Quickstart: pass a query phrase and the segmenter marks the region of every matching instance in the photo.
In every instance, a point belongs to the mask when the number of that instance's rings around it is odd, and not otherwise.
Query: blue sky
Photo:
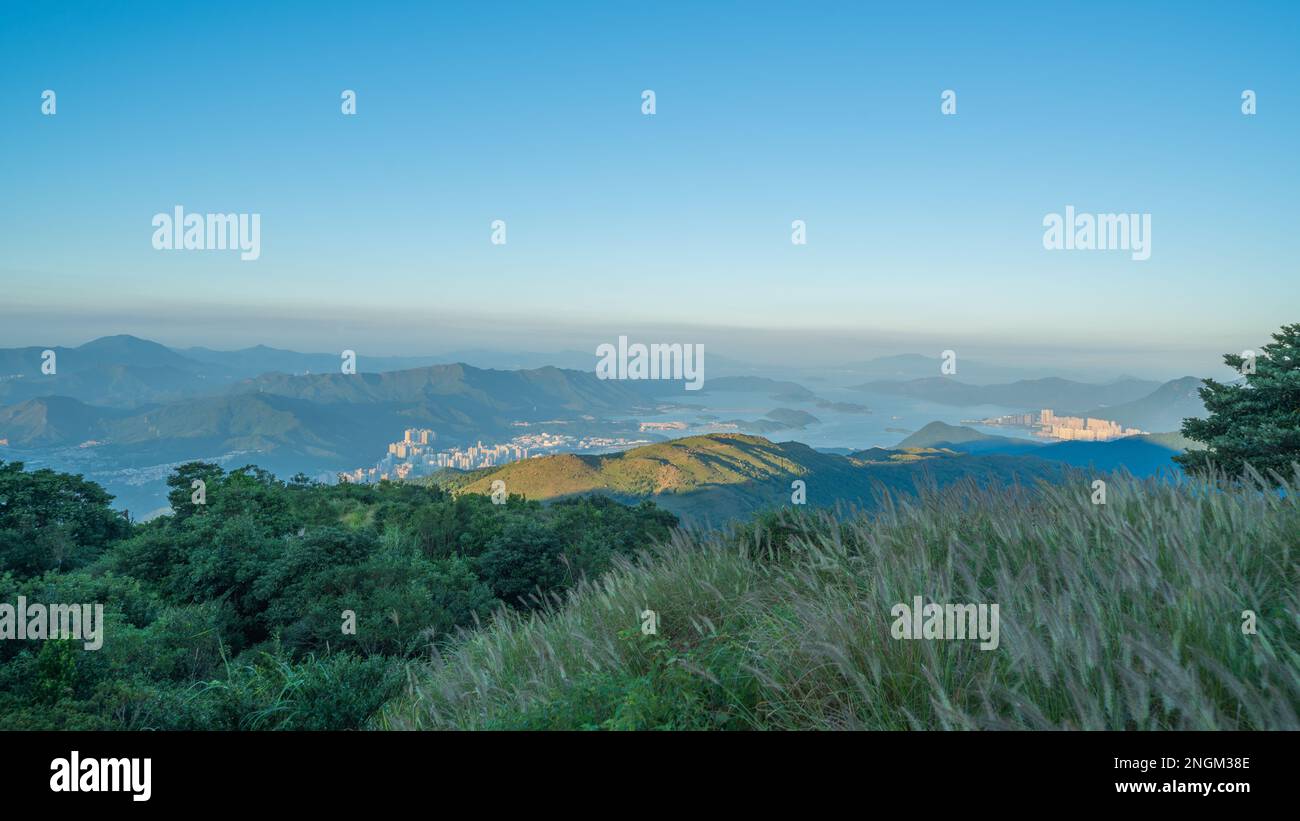
[[[951,348],[983,356],[1109,361],[1184,371],[1227,350],[1260,344],[1279,324],[1300,320],[1294,226],[1300,140],[1300,13],[1298,4],[966,4],[910,9],[862,4],[378,3],[6,4],[0,29],[0,345],[77,343],[104,333],[133,333],[171,343],[424,354],[457,347],[576,348],[630,333],[663,340],[706,341],[733,357],[843,361],[881,354]],[[234,253],[154,251],[150,218],[178,204],[192,211],[261,213],[262,258],[244,263]],[[1042,217],[1069,205],[1084,211],[1151,213],[1153,257],[1137,263],[1121,252],[1045,252]],[[489,243],[491,220],[507,220],[508,245]],[[957,116],[939,114],[942,90],[958,92]],[[358,92],[357,116],[340,114],[341,90]],[[791,220],[807,221],[808,245],[790,244]],[[1240,114],[1242,89],[1258,93],[1258,115]],[[58,114],[41,116],[40,93],[57,91]],[[657,114],[641,115],[641,90],[657,92]]]

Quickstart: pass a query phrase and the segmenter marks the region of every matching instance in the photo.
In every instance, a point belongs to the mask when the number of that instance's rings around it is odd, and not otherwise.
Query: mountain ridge
[[[790,504],[794,480],[804,480],[809,505],[822,500],[864,507],[874,506],[880,488],[909,493],[932,481],[942,484],[973,476],[1004,482],[1060,479],[1066,473],[1064,466],[1026,456],[995,454],[979,456],[937,451],[905,460],[886,463],[824,453],[800,442],[774,442],[751,434],[717,433],[691,436],[599,456],[557,455],[514,462],[467,476],[457,491],[490,495],[494,481],[504,481],[507,494],[520,494],[530,499],[551,500],[598,492],[622,501],[649,499],[689,521],[735,518],[765,508]]]
[[[1129,402],[1068,415],[1099,417],[1118,422],[1123,425],[1154,432],[1181,430],[1182,419],[1190,417],[1202,417],[1206,414],[1204,404],[1199,396],[1199,390],[1203,383],[1198,377],[1186,376],[1165,383],[1148,395]]]
[[[1030,409],[1052,408],[1057,409],[1098,404],[1108,405],[1141,399],[1160,387],[1160,383],[1143,380],[1118,381],[1100,384],[1078,382],[1057,377],[1026,380],[1000,384],[978,385],[961,382],[952,377],[937,376],[907,381],[877,381],[851,386],[853,390],[914,398],[948,405],[967,406],[989,405]]]

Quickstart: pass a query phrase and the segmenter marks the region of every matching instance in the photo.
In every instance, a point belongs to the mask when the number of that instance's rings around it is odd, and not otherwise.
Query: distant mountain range
[[[995,454],[980,456],[937,450],[917,453],[876,451],[901,457],[891,460],[868,451],[845,456],[821,452],[797,442],[775,443],[761,437],[742,434],[713,434],[683,438],[602,456],[558,455],[520,461],[463,476],[455,483],[461,492],[489,494],[494,481],[504,481],[507,492],[542,501],[595,492],[626,501],[650,499],[692,522],[721,521],[769,507],[790,505],[793,480],[805,481],[808,504],[833,506],[836,502],[871,508],[881,488],[910,493],[931,480],[943,485],[967,477],[999,483],[1060,480],[1066,473],[1065,465],[1027,456]]]
[[[935,356],[927,356],[913,353],[880,357],[864,361],[847,363],[837,370],[861,378],[876,381],[911,381],[941,375],[942,358]],[[1033,378],[1037,374],[1029,369],[1002,366],[973,360],[960,359],[957,364],[957,376],[964,382],[971,384],[987,384],[1020,380]]]
[[[1004,384],[1017,381],[1038,379],[1049,375],[1091,383],[1129,380],[1133,377],[1102,369],[1065,365],[1057,366],[1011,366],[960,357],[956,360],[957,372],[951,376],[967,384],[978,385]],[[835,373],[854,376],[860,380],[881,381],[909,381],[943,375],[940,367],[943,362],[942,357],[910,353],[878,357],[870,360],[847,363],[832,369]]]
[[[128,407],[222,393],[241,381],[272,373],[288,375],[327,374],[341,375],[341,353],[303,353],[261,345],[229,352],[200,347],[175,349],[129,335],[99,338],[77,347],[38,347],[0,349],[0,406],[44,396],[64,396],[95,405]],[[373,357],[359,351],[356,362],[358,373],[382,373],[462,363],[469,359],[492,363],[487,367],[507,367],[496,363],[529,363],[529,368],[554,367],[560,359],[581,364],[578,369],[591,370],[595,356],[569,352],[562,355],[534,354],[509,355],[470,350],[460,359],[457,354],[411,357]],[[55,374],[46,374],[41,370],[46,349],[55,352]]]
[[[203,364],[180,355],[161,345],[127,336],[100,338],[75,348],[52,347],[54,374],[42,373],[44,347],[0,349],[0,405],[15,403],[41,396],[62,396],[103,405],[128,407],[155,401],[163,401],[219,391],[225,378]]]
[[[620,410],[646,403],[645,382],[598,379],[592,371],[565,370],[549,366],[530,370],[510,371],[484,370],[459,363],[382,373],[361,373],[350,375],[335,373],[301,376],[272,373],[239,382],[233,392],[267,394],[326,403],[398,403],[439,402],[448,406],[448,412],[481,412],[485,407],[521,418],[534,418],[559,411],[580,412]]]
[[[1181,429],[1182,419],[1190,417],[1204,417],[1205,407],[1198,393],[1204,382],[1196,377],[1184,377],[1163,384],[1151,393],[1136,400],[1095,408],[1070,415],[1099,417],[1118,422],[1123,425],[1149,431],[1177,431]]]
[[[341,352],[305,353],[260,345],[232,351],[220,351],[204,347],[172,348],[127,334],[100,338],[76,347],[40,346],[0,349],[0,406],[43,396],[65,396],[98,405],[125,407],[219,393],[239,381],[271,373],[291,375],[340,374]],[[425,356],[372,356],[357,350],[357,373],[383,373],[441,365],[465,364],[482,369],[529,370],[552,367],[581,371],[593,371],[596,361],[594,352],[562,351],[551,353],[509,353],[475,349]],[[710,354],[708,375],[719,378],[719,389],[727,390],[724,373],[753,372],[754,366]],[[42,373],[43,353],[48,349],[56,354],[56,374]],[[665,393],[663,382],[649,387]]]
[[[130,407],[221,393],[240,380],[273,371],[292,373],[340,372],[341,354],[302,354],[259,346],[239,351],[221,352],[200,348],[177,351],[154,342],[124,335],[98,339],[74,348],[53,347],[55,374],[42,372],[45,347],[0,349],[0,404],[11,404],[43,396],[63,396],[99,406]],[[357,357],[358,372],[377,371],[429,364],[428,358],[396,359]]]
[[[1160,387],[1159,383],[1142,380],[1128,379],[1104,384],[1083,383],[1054,377],[1019,381],[1005,384],[973,385],[958,381],[951,377],[936,376],[908,381],[876,381],[853,386],[855,390],[914,398],[948,405],[967,406],[990,405],[1037,410],[1048,408],[1057,410],[1098,405],[1108,406],[1135,401],[1147,396]]]
[[[186,358],[215,368],[229,377],[246,378],[270,372],[280,372],[289,374],[336,373],[340,371],[341,353],[303,353],[259,345],[254,347],[231,351],[219,351],[201,347],[174,349],[176,353]],[[366,356],[358,353],[357,372],[380,372],[409,369],[458,361],[436,356],[412,357],[378,357]]]
[[[0,409],[0,435],[14,447],[64,447],[102,439],[115,456],[168,461],[194,452],[261,451],[301,457],[307,465],[337,469],[373,462],[404,427],[432,427],[445,437],[505,435],[515,422],[540,421],[595,412],[628,412],[647,405],[645,394],[627,382],[598,380],[593,373],[544,368],[528,371],[490,371],[462,365],[441,365],[387,373],[289,375],[269,374],[236,383],[220,395],[198,397],[129,409],[93,406],[69,397],[40,397]]]
[[[234,351],[219,351],[200,347],[173,349],[151,341],[123,335],[97,339],[74,348],[52,346],[58,368],[53,376],[42,372],[43,346],[0,349],[0,405],[11,405],[37,397],[62,396],[105,407],[133,407],[229,392],[241,382],[271,374],[294,376],[314,374],[340,376],[340,353],[301,353],[262,345]],[[1196,381],[1191,376],[1168,384],[1162,394],[1158,383],[1131,378],[1098,385],[1056,378],[1022,380],[999,384],[971,384],[953,377],[929,376],[904,381],[896,379],[859,383],[855,389],[958,406],[994,405],[1030,409],[1050,407],[1060,412],[1083,408],[1095,416],[1122,412],[1143,422],[1136,425],[1148,429],[1167,427],[1174,416],[1194,415],[1200,404],[1195,394]],[[463,351],[453,355],[408,357],[372,357],[360,352],[356,360],[359,374],[390,373],[442,365],[490,362],[495,368],[518,362],[512,370],[543,370],[565,360],[580,372],[591,372],[596,357],[578,352],[509,355],[486,351]],[[815,393],[798,383],[751,375],[720,375],[705,380],[704,392],[762,392],[779,401],[816,400]],[[936,373],[938,360],[914,354],[860,362],[860,371],[867,374]],[[974,363],[964,363],[963,380],[1001,371]],[[663,383],[639,383],[634,389],[645,396],[671,393]],[[742,363],[721,359],[729,370],[744,367]]]

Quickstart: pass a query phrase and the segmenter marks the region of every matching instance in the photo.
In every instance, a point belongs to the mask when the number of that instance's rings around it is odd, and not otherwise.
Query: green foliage
[[[1199,471],[1218,470],[1235,477],[1250,467],[1266,475],[1271,472],[1289,477],[1294,463],[1300,463],[1300,323],[1285,326],[1271,336],[1275,342],[1263,346],[1256,359],[1254,373],[1246,373],[1244,384],[1226,384],[1207,378],[1199,392],[1208,413],[1208,419],[1185,419],[1181,430],[1185,436],[1207,446],[1206,450],[1190,451],[1174,458],[1186,469]],[[1241,370],[1245,360],[1240,354],[1226,354],[1223,361],[1231,367]]]
[[[577,728],[589,730],[674,730],[743,729],[757,704],[758,690],[754,678],[739,666],[744,657],[726,635],[710,637],[691,649],[681,650],[659,635],[644,635],[638,630],[620,630],[617,635],[619,644],[625,648],[627,663],[621,668],[585,671],[554,699],[531,705],[516,713],[505,713],[486,723],[484,729],[534,729]]]
[[[493,592],[505,601],[523,601],[529,594],[541,589],[557,587],[564,574],[559,560],[560,542],[554,531],[541,522],[529,519],[511,519],[488,543],[478,558],[478,566],[484,575],[493,579]]]
[[[460,631],[491,620],[503,607],[527,610],[647,544],[666,537],[677,520],[650,505],[628,508],[604,499],[581,499],[548,508],[513,497],[503,506],[477,496],[452,497],[436,487],[400,483],[324,486],[297,477],[286,483],[252,465],[225,473],[218,465],[198,462],[183,464],[169,480],[174,514],[134,526],[107,507],[112,498],[83,478],[0,464],[0,602],[100,603],[105,615],[103,646],[91,652],[75,641],[0,641],[0,729],[318,729],[359,727],[398,690],[411,661],[451,642]],[[205,482],[203,503],[195,504],[193,481]],[[355,614],[355,631],[343,632],[345,610]]]
[[[99,555],[109,543],[126,533],[128,523],[108,506],[113,497],[96,484],[82,478],[45,469],[25,473],[21,462],[7,463],[0,461],[0,572],[8,570],[22,576],[32,576],[48,570],[72,570],[87,564]]]
[[[206,483],[219,481],[225,472],[218,465],[201,462],[190,462],[177,467],[166,483],[171,489],[168,494],[168,500],[173,512],[173,516],[181,520],[202,511],[202,507],[193,502],[197,489],[193,483],[200,481]]]
[[[250,660],[229,666],[225,677],[202,685],[190,692],[177,716],[175,728],[188,728],[198,723],[206,727],[251,730],[322,730],[359,727],[400,689],[404,668],[381,656],[363,658],[347,653],[336,653],[322,659],[309,656],[297,663],[277,648],[272,652],[264,652]]]

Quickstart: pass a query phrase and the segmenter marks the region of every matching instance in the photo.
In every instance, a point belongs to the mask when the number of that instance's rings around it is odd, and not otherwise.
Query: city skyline
[[[1030,429],[1035,437],[1065,441],[1105,442],[1127,437],[1144,435],[1150,432],[1102,417],[1093,415],[1082,416],[1056,415],[1053,409],[1045,408],[1036,413],[1014,414],[979,420],[970,420],[977,424],[990,427],[1021,427]]]
[[[443,469],[471,471],[562,452],[599,453],[646,444],[651,440],[601,436],[579,436],[541,432],[516,435],[506,442],[486,445],[479,438],[474,445],[438,446],[436,430],[427,428],[408,428],[403,433],[403,440],[389,444],[386,454],[372,467],[363,467],[319,477],[323,481],[369,482],[415,478],[429,475]],[[528,422],[517,425],[525,427],[531,426]]]

